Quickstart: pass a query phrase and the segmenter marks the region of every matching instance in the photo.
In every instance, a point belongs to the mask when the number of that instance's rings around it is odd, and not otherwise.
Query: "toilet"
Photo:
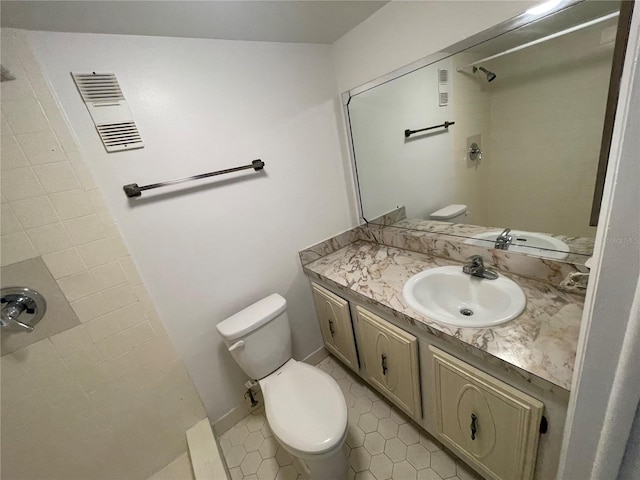
[[[432,220],[447,222],[452,223],[465,223],[463,220],[467,213],[467,205],[459,204],[452,204],[438,210],[430,214],[429,217]]]
[[[306,464],[310,471],[312,480],[345,479],[347,475],[347,460],[342,449],[347,433],[347,408],[344,396],[336,381],[330,375],[315,367],[292,359],[291,329],[286,309],[287,302],[280,294],[272,294],[237,313],[216,325],[217,329],[235,360],[250,378],[257,380],[262,390],[267,421],[274,435],[283,448]]]

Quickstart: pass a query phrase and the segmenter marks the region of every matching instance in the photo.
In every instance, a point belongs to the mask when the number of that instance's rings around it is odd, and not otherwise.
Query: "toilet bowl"
[[[347,433],[347,408],[344,396],[334,378],[316,367],[292,359],[291,331],[286,309],[286,300],[278,294],[273,294],[219,323],[216,327],[237,363],[253,379],[258,381],[263,394],[267,421],[275,437],[285,450],[305,463],[310,471],[312,480],[345,479],[347,474],[347,461],[342,449]]]
[[[467,216],[467,206],[463,204],[452,204],[435,211],[429,215],[429,219],[440,221],[452,223],[463,223],[463,219]]]

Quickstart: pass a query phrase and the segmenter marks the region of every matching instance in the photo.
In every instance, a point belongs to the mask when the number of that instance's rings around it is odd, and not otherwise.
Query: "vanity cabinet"
[[[504,480],[520,479],[527,480],[533,478],[543,406],[540,401],[479,370],[431,345],[429,349],[431,356],[431,390],[433,414],[438,437],[450,448],[488,478]]]
[[[350,368],[357,372],[359,368],[351,319],[349,306],[348,302],[317,284],[311,283],[314,301],[325,346],[328,350]]]
[[[421,418],[421,404],[417,338],[409,333],[395,326],[378,316],[357,305],[356,310],[359,347],[365,378],[390,399],[394,403],[415,418]]]

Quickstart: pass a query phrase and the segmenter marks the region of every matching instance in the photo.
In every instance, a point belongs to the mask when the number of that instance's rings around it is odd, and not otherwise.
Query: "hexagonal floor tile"
[[[249,432],[256,432],[260,430],[265,423],[266,419],[263,413],[251,414],[246,426]]]
[[[363,396],[364,397],[361,397],[355,398],[354,407],[357,412],[358,410],[358,413],[363,414],[371,411],[372,407],[372,402],[368,398]]]
[[[398,438],[399,438],[407,445],[411,445],[419,442],[419,433],[417,428],[411,423],[406,423],[399,426],[398,434]]]
[[[393,419],[389,418],[384,418],[379,420],[378,427],[378,431],[386,440],[396,437],[398,432],[399,427],[397,423]]]
[[[395,480],[417,480],[417,472],[415,468],[405,460],[394,464],[393,466],[392,479]]]
[[[271,459],[263,460],[259,467],[257,472],[257,476],[259,480],[274,480],[280,467],[279,466],[274,458],[269,458]]]
[[[407,448],[405,444],[401,442],[398,438],[393,438],[386,441],[384,453],[394,462],[398,462],[406,458],[406,452]]]
[[[274,437],[270,437],[263,440],[263,441],[259,448],[259,452],[263,459],[266,459],[274,457],[276,453],[279,446],[278,442]]]
[[[351,448],[355,448],[363,445],[365,437],[365,433],[357,426],[348,426],[348,429],[346,441]]]
[[[354,407],[355,403],[355,397],[349,392],[344,393],[343,391],[344,398],[348,408],[350,408]]]
[[[376,391],[371,387],[367,387],[367,391],[365,394],[372,402],[379,401],[383,400],[383,397]]]
[[[428,450],[418,443],[408,446],[407,453],[407,458],[408,462],[418,470],[424,469],[430,466],[430,453]]]
[[[247,476],[256,473],[262,461],[261,455],[257,452],[250,452],[244,458],[240,465],[243,475]]]
[[[421,430],[420,432],[420,444],[424,446],[428,451],[433,452],[442,449],[442,444],[438,441],[435,438],[425,431]]]
[[[393,464],[391,460],[384,454],[380,454],[372,456],[369,469],[374,476],[375,476],[377,480],[385,480],[391,477],[393,468]]]
[[[240,466],[241,463],[245,457],[247,453],[245,450],[243,445],[239,445],[237,446],[231,447],[227,453],[225,453],[225,459],[226,457],[228,467],[231,468]]]
[[[246,439],[249,435],[249,432],[245,425],[236,425],[231,431],[229,438],[231,442],[232,446],[236,446],[242,444]]]
[[[346,372],[342,366],[334,366],[333,370],[330,374],[335,380],[339,380],[346,377]]]
[[[353,383],[350,388],[350,391],[354,397],[358,398],[359,397],[365,396],[367,390],[366,386],[363,385],[358,383]]]
[[[267,422],[265,421],[264,425],[261,427],[260,431],[262,434],[264,438],[268,438],[273,437],[273,434]]]
[[[444,478],[450,477],[456,474],[456,470],[455,459],[442,449],[431,454],[431,468],[439,475]]]
[[[443,480],[434,470],[430,468],[425,468],[427,469],[420,470],[418,471],[417,480]]]
[[[385,440],[378,432],[372,432],[366,434],[364,442],[364,446],[371,455],[375,455],[384,452]]]
[[[365,471],[356,473],[355,478],[355,480],[377,480],[369,470]]]
[[[278,471],[276,476],[276,480],[294,480],[298,477],[298,473],[293,466],[289,465],[287,466],[281,467]]]
[[[277,462],[281,467],[284,466],[290,465],[292,462],[292,458],[290,454],[281,446],[279,446],[275,455],[275,458]]]
[[[396,408],[395,407],[391,407],[390,418],[392,418],[396,423],[401,424],[407,423],[409,420],[407,416]]]
[[[231,480],[243,480],[244,477],[240,468],[239,467],[229,468],[229,472],[231,476]]]
[[[390,407],[385,401],[379,400],[381,401],[375,401],[373,402],[371,411],[377,418],[381,419],[387,417],[389,417],[390,413]]]
[[[358,423],[358,426],[366,433],[375,432],[378,426],[378,420],[373,414],[369,413],[364,413],[366,414],[360,416]]]
[[[352,450],[349,459],[349,465],[357,472],[361,472],[369,469],[371,458],[371,456],[364,447],[359,447]]]
[[[261,445],[264,439],[260,431],[255,431],[250,433],[243,443],[246,451],[248,452],[257,451]]]

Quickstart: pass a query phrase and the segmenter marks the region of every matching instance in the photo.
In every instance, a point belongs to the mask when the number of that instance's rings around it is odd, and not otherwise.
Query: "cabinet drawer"
[[[317,284],[311,282],[314,301],[323,338],[326,348],[344,363],[353,370],[358,371],[359,367],[356,351],[353,330],[348,302]]]
[[[433,358],[433,388],[436,428],[444,443],[490,478],[505,480],[521,479],[526,480],[533,477],[543,405],[540,401],[521,392],[450,355],[430,345]]]
[[[359,351],[365,367],[366,375],[370,382],[388,396],[390,400],[405,410],[411,415],[417,418],[421,416],[421,408],[418,357],[418,346],[416,337],[402,330],[363,308],[359,306],[356,309],[358,320],[359,342]]]

